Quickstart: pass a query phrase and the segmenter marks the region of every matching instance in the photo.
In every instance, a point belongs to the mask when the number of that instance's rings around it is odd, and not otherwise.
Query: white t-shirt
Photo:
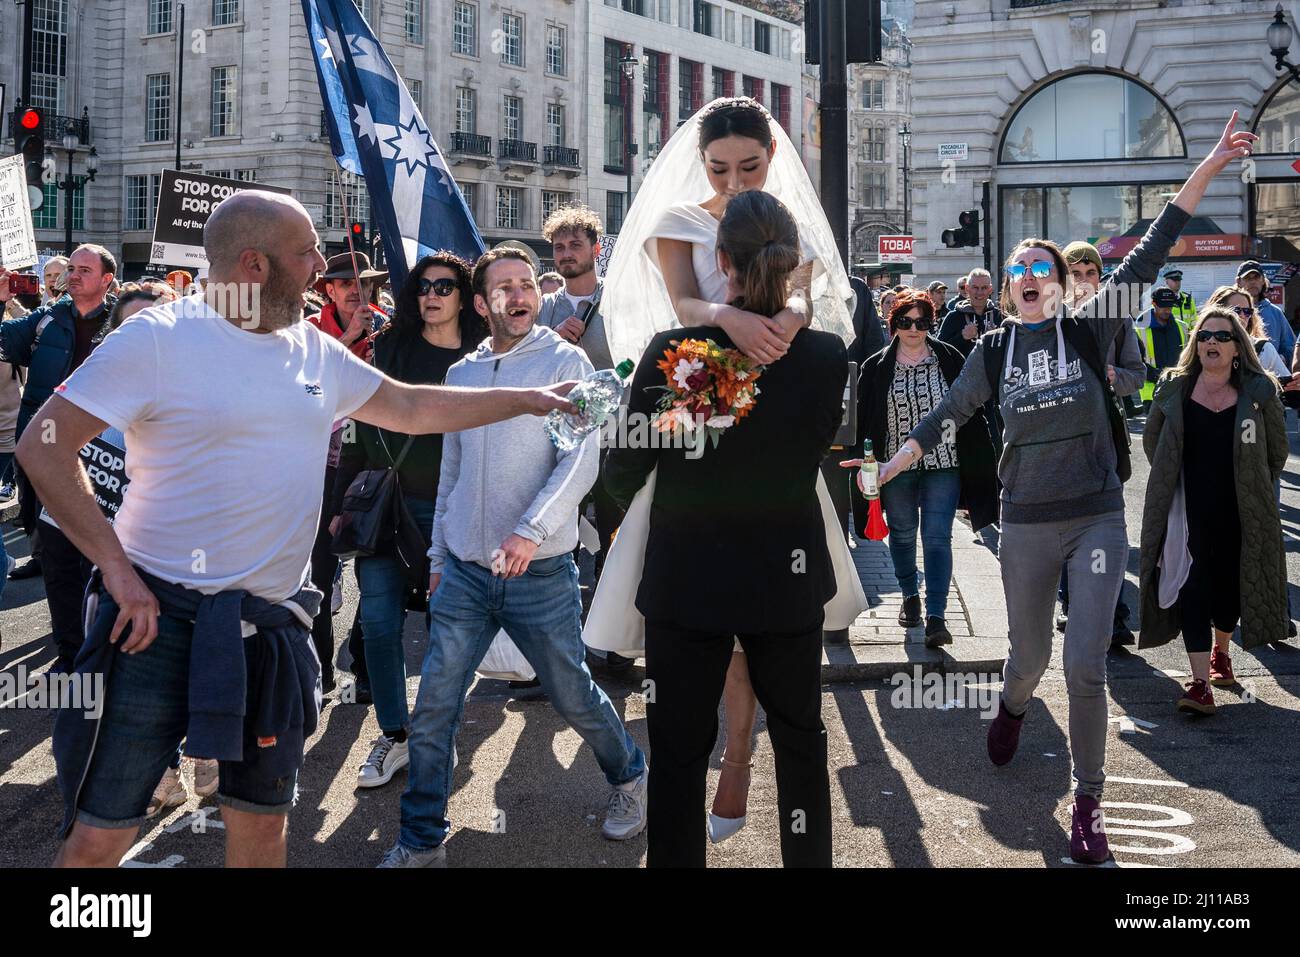
[[[326,458],[333,421],[353,413],[377,391],[383,375],[306,321],[267,335],[241,330],[195,297],[141,311],[111,334],[56,392],[82,409],[125,433],[130,487],[114,528],[129,558],[152,575],[210,594],[240,588],[274,603],[290,597],[307,579],[321,505]]]
[[[582,303],[590,302],[596,293],[583,297],[576,297],[564,289],[563,294],[569,302],[572,308],[574,315],[579,315],[581,312]]]

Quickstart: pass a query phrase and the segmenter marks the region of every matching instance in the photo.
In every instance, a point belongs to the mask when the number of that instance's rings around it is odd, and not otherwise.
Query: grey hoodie
[[[1014,339],[996,389],[986,376],[983,352],[993,331],[981,337],[943,401],[913,430],[911,436],[928,452],[942,439],[948,423],[959,429],[987,400],[997,400],[1004,423],[1004,448],[998,465],[1003,521],[1011,523],[1049,522],[1103,514],[1125,508],[1102,385],[1061,334],[1059,322],[1073,317],[1090,328],[1097,342],[1111,344],[1128,319],[1127,304],[1137,296],[1120,293],[1153,281],[1189,218],[1182,209],[1169,203],[1100,291],[1075,312],[1062,307],[1057,316],[1035,331],[1017,322]]]
[[[534,560],[572,552],[577,544],[577,508],[598,475],[598,432],[569,453],[558,450],[543,431],[543,418],[527,415],[465,431],[445,434],[429,557],[433,574],[442,572],[448,552],[463,561],[491,568],[492,554],[512,532],[539,544]],[[509,352],[493,354],[490,338],[448,370],[445,384],[464,387],[537,387],[586,376],[593,368],[583,352],[546,327],[537,326]]]

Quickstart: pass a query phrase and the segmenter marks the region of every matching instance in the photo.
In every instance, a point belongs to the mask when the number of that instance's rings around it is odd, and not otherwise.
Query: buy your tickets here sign
[[[213,208],[229,195],[248,189],[255,189],[289,195],[290,189],[172,170],[163,170],[155,221],[150,261],[155,264],[193,268],[207,267],[208,261],[203,246],[203,229]]]

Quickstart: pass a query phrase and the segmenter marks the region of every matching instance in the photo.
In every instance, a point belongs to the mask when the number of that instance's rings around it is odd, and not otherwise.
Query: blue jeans
[[[531,664],[556,710],[591,746],[608,782],[613,786],[635,779],[645,770],[646,758],[624,727],[610,700],[587,670],[580,626],[581,606],[576,566],[569,554],[533,561],[524,575],[505,581],[478,564],[463,562],[449,554],[439,586],[430,601],[431,633],[410,728],[408,785],[401,799],[400,843],[418,851],[441,845],[451,825],[445,814],[452,781],[452,747],[463,713],[465,695],[497,631],[503,627]]]
[[[373,696],[377,722],[386,735],[406,728],[409,720],[407,703],[405,657],[402,638],[406,612],[405,602],[408,589],[405,571],[394,556],[382,555],[356,559],[356,572],[360,588],[360,599],[358,617],[362,630],[367,668]],[[404,496],[406,504],[416,522],[425,528],[432,528],[435,503],[432,499]]]
[[[943,618],[952,577],[951,530],[960,496],[960,475],[957,469],[929,470],[911,469],[902,473],[881,488],[880,495],[889,528],[888,545],[897,580],[904,597],[919,594],[916,548],[918,527],[922,538],[924,571],[926,587],[925,602],[927,617]]]

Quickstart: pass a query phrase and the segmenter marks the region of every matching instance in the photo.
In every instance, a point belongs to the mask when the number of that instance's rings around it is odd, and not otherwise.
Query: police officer
[[[1197,308],[1194,300],[1190,293],[1181,291],[1181,285],[1183,274],[1182,270],[1174,268],[1168,270],[1164,273],[1165,285],[1177,295],[1177,300],[1173,308],[1173,317],[1189,328],[1195,321]]]
[[[1165,368],[1177,365],[1188,334],[1188,326],[1174,317],[1174,309],[1178,301],[1178,294],[1168,287],[1158,287],[1152,293],[1152,308],[1147,312],[1145,328],[1140,330],[1142,340],[1146,346],[1145,355],[1148,367],[1147,382],[1141,392],[1142,399],[1149,404],[1161,371]]]

